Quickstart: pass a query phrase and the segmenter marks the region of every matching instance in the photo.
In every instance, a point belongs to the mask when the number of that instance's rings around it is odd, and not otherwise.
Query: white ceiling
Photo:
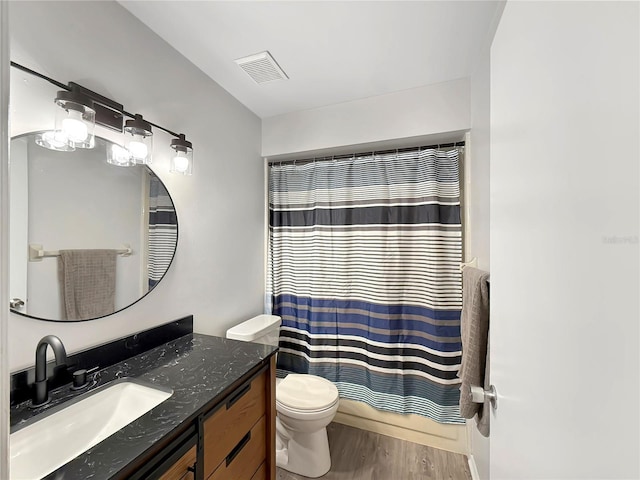
[[[484,1],[200,1],[125,1],[120,3],[167,42],[261,118],[393,92],[469,76],[486,38],[500,2]],[[271,53],[290,79],[258,85],[233,61],[237,58],[265,51]]]

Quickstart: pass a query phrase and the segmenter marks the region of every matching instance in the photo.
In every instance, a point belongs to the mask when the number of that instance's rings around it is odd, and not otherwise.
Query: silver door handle
[[[493,410],[497,410],[497,392],[494,385],[490,385],[488,390],[483,389],[482,387],[476,386],[471,386],[470,391],[470,395],[473,403],[485,403],[486,400],[489,400]]]
[[[25,304],[26,303],[22,300],[18,298],[15,298],[10,301],[10,308],[13,309],[18,309],[22,308]]]

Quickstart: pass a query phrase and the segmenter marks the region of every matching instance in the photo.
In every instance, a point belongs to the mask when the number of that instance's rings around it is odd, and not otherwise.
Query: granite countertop
[[[276,347],[198,334],[189,334],[99,371],[89,376],[90,386],[80,392],[72,391],[69,384],[50,392],[51,402],[45,406],[35,409],[30,408],[28,401],[11,408],[11,427],[19,426],[32,417],[83,393],[92,390],[117,378],[130,377],[173,389],[172,396],[150,411],[46,477],[46,479],[80,480],[113,478],[129,464],[142,455],[158,441],[178,428],[193,420],[203,408],[249,371],[262,363],[276,351]]]

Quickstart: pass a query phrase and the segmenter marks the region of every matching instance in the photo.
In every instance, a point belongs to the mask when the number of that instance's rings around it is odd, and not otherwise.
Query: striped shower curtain
[[[148,209],[149,213],[148,228],[148,285],[149,291],[160,281],[171,264],[177,241],[177,218],[175,208],[167,190],[163,184],[155,174],[149,171],[149,190]]]
[[[375,408],[405,414],[419,414],[443,423],[463,423],[459,410],[459,381],[456,374],[460,364],[461,262],[462,238],[457,148],[446,151],[426,148],[269,166],[269,268],[268,289],[273,314],[283,317],[278,362],[279,376],[290,372],[315,374],[329,379],[338,387],[341,397],[365,402]]]

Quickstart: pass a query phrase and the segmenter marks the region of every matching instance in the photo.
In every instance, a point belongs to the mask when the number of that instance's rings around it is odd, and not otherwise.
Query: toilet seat
[[[285,414],[287,414],[293,417],[302,419],[304,418],[319,417],[332,412],[335,409],[339,402],[337,398],[336,401],[330,405],[325,408],[320,409],[316,410],[306,410],[298,409],[285,405],[281,403],[276,400],[276,410]]]
[[[293,413],[306,414],[319,413],[330,409],[338,402],[339,396],[338,390],[334,384],[328,380],[314,375],[304,374],[290,374],[279,383],[276,392],[276,405]]]

